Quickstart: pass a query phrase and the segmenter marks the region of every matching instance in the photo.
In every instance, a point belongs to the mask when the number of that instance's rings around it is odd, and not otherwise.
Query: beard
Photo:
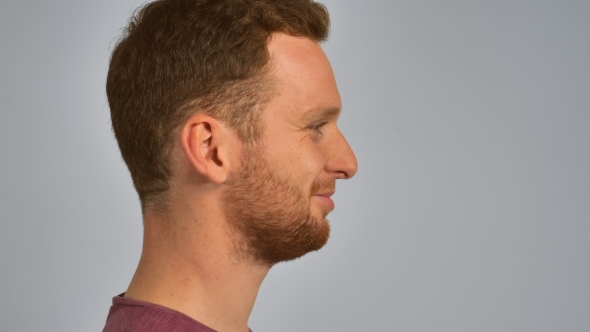
[[[225,216],[232,231],[234,246],[238,259],[271,266],[280,262],[292,260],[323,247],[328,241],[330,229],[326,216],[329,211],[322,211],[321,217],[312,215],[310,203],[313,195],[320,192],[335,190],[335,179],[314,181],[309,189],[293,185],[288,179],[272,169],[262,154],[260,147],[249,146],[243,150],[242,167],[235,177],[228,182],[229,186],[224,194],[224,208]]]

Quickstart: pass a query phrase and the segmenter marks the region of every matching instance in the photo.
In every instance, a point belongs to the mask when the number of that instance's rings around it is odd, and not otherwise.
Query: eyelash
[[[315,131],[319,134],[321,135],[323,134],[321,130],[321,128],[325,126],[327,123],[328,122],[323,122],[321,123],[320,123],[308,126],[308,128]]]

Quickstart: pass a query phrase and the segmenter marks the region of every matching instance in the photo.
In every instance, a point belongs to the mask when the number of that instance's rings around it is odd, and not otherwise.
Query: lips
[[[319,202],[323,205],[329,210],[333,210],[335,206],[334,202],[331,198],[331,197],[334,193],[333,191],[331,192],[318,193],[312,196],[312,198]]]
[[[331,197],[335,191],[335,179],[325,179],[316,181],[312,184],[310,192],[311,194],[311,199],[321,205],[325,213],[326,213],[334,209],[335,205]]]
[[[329,192],[319,193],[314,194],[314,196],[320,196],[330,198],[334,193],[334,191]]]

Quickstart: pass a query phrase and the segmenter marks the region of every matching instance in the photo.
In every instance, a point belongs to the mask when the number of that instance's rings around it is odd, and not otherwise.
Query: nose
[[[345,179],[352,178],[356,173],[358,169],[358,165],[356,157],[350,146],[342,133],[338,129],[338,133],[334,141],[329,144],[329,153],[328,160],[326,164],[326,171],[330,173],[336,174],[336,178]]]

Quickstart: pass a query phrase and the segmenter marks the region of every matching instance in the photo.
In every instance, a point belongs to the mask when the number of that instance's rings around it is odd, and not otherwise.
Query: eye
[[[323,134],[321,130],[327,123],[328,122],[322,122],[320,123],[314,124],[307,127],[309,129],[314,131],[318,134],[321,135]]]

